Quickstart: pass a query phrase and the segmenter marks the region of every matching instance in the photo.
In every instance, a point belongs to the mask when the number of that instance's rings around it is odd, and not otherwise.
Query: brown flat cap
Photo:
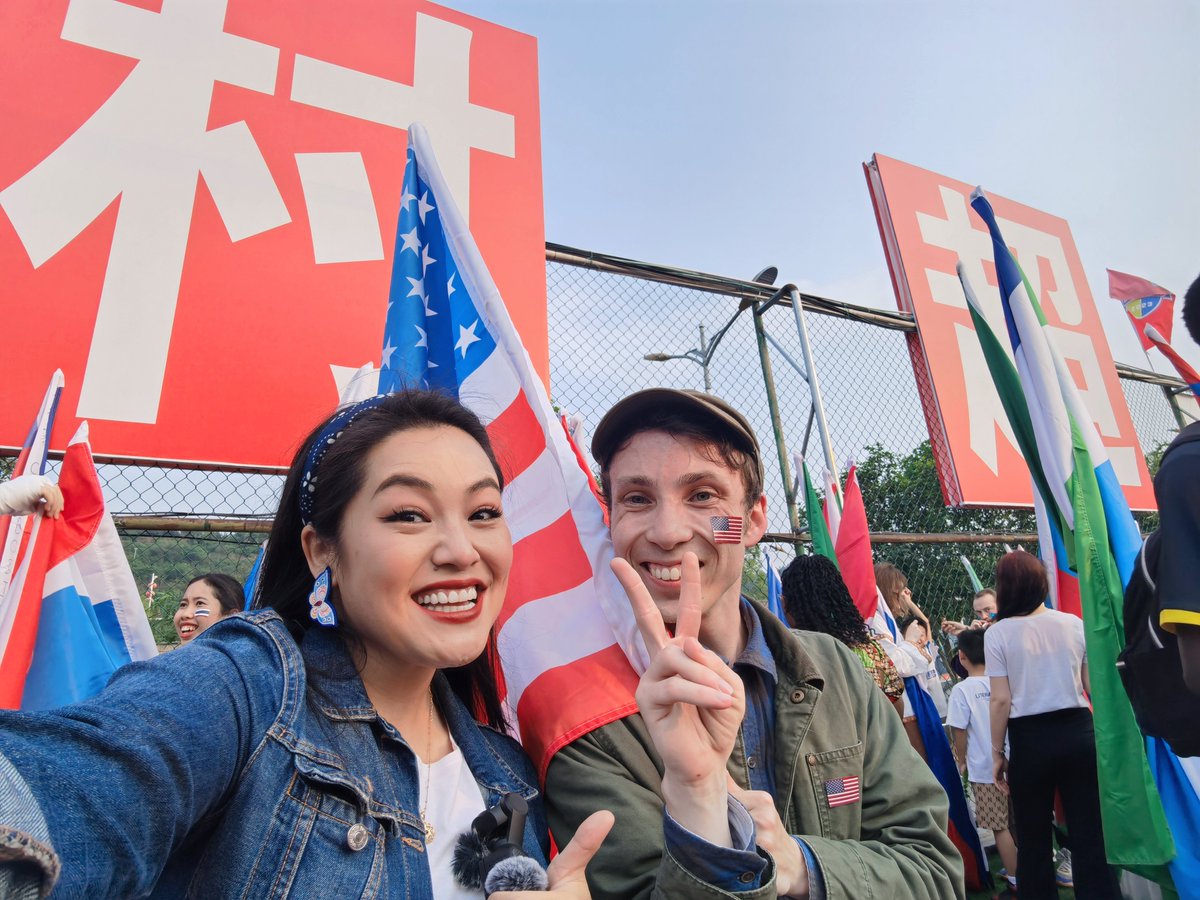
[[[762,478],[762,463],[758,441],[747,419],[739,412],[720,398],[698,391],[663,388],[652,388],[629,395],[613,406],[603,417],[595,429],[591,445],[593,456],[603,469],[608,467],[612,457],[629,438],[637,432],[654,429],[656,419],[674,413],[683,415],[702,425],[711,427],[714,435],[727,436],[737,447],[751,456]]]

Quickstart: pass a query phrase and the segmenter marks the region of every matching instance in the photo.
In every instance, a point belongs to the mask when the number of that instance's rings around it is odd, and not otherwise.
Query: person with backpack
[[[1125,595],[1124,612],[1126,646],[1117,664],[1139,723],[1145,733],[1163,738],[1181,758],[1200,754],[1200,679],[1200,569],[1196,563],[1200,558],[1200,422],[1194,422],[1181,429],[1164,453],[1153,484],[1160,515],[1160,526],[1144,543]],[[1200,277],[1186,291],[1183,308],[1183,320],[1192,338],[1200,344]]]

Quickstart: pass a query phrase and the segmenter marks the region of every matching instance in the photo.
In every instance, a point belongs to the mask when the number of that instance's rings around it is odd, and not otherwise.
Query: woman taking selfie
[[[457,840],[477,815],[512,791],[529,801],[523,851],[544,862],[547,833],[533,770],[516,742],[501,733],[503,713],[488,656],[512,561],[512,543],[501,506],[502,475],[482,424],[458,402],[433,392],[405,392],[360,402],[336,413],[307,437],[289,470],[260,576],[261,611],[219,622],[187,651],[124,667],[90,702],[44,714],[4,713],[0,721],[0,817],[9,846],[22,845],[25,866],[0,866],[0,892],[56,881],[61,895],[97,897],[479,897],[453,880],[450,861]],[[550,869],[550,896],[588,897],[583,868],[612,823],[608,812],[591,817]]]

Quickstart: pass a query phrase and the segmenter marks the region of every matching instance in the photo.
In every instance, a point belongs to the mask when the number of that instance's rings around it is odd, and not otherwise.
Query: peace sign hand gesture
[[[669,813],[678,823],[708,841],[723,846],[731,846],[728,822],[726,766],[744,715],[745,701],[742,680],[713,652],[704,648],[698,640],[701,622],[701,588],[698,557],[690,552],[683,554],[680,598],[674,638],[668,634],[661,614],[635,569],[625,559],[615,559],[611,566],[629,598],[640,631],[652,659],[640,682],[635,697],[656,749],[664,762],[663,793]]]

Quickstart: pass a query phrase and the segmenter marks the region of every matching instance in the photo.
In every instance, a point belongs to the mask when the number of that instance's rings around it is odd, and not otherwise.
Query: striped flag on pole
[[[834,546],[834,539],[830,531],[825,512],[813,486],[807,463],[801,462],[804,483],[806,512],[814,553],[823,556],[837,564],[838,562]],[[827,505],[830,501],[831,495],[827,492]]]
[[[51,709],[98,694],[116,669],[127,662],[153,657],[157,651],[141,598],[104,499],[87,439],[86,421],[67,448],[58,482],[64,498],[64,511],[58,520],[33,515],[29,539],[0,610],[0,708]]]
[[[11,477],[16,478],[25,475],[44,475],[47,459],[49,437],[52,430],[58,402],[64,386],[64,377],[61,370],[56,370],[53,374],[42,402],[14,465]],[[30,516],[0,516],[0,604],[4,600],[17,565],[26,531],[35,518]]]
[[[409,148],[396,241],[379,389],[426,386],[451,392],[484,420],[506,474],[505,507],[514,542],[514,560],[505,604],[496,624],[507,708],[515,712],[523,743],[543,775],[553,753],[577,736],[636,710],[633,693],[648,659],[625,595],[608,567],[613,554],[601,508],[584,472],[435,161],[428,134],[416,123],[409,129]]]
[[[1008,361],[960,267],[959,272],[987,363],[1035,482],[1048,528],[1057,530],[1067,562],[1075,570],[1087,638],[1087,653],[1095,718],[1096,748],[1107,855],[1109,862],[1162,878],[1170,878],[1162,868],[1175,853],[1161,803],[1147,763],[1143,740],[1114,664],[1123,643],[1122,601],[1141,539],[1099,435],[1064,362],[1052,344],[1040,303],[1003,239],[994,213],[982,189],[975,189],[970,203],[991,234],[1001,304],[1014,363]]]
[[[787,620],[782,600],[782,585],[780,575],[771,559],[769,549],[762,547],[762,560],[765,572],[767,593],[767,608],[778,618],[786,624]]]
[[[878,594],[874,572],[874,564],[864,500],[858,483],[856,466],[852,465],[847,475],[839,528],[835,541],[835,550],[842,576],[861,615],[868,621],[874,616],[878,600]]]
[[[1196,396],[1200,398],[1200,375],[1170,344],[1173,321],[1174,294],[1162,287],[1145,279],[1108,269],[1109,295],[1122,303],[1144,350],[1154,346],[1167,357]]]

